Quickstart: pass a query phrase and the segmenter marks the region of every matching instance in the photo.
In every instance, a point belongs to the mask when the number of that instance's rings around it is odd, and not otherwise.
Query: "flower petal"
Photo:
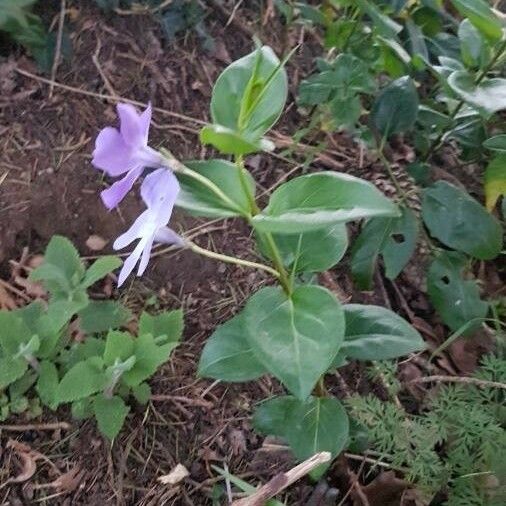
[[[154,238],[154,234],[147,238],[146,237],[146,242],[142,252],[142,254],[138,269],[137,276],[142,276],[147,266],[150,259],[151,251],[153,244]]]
[[[147,176],[144,180],[141,187],[141,195],[144,201],[153,214],[154,219],[159,227],[166,225],[170,219],[177,196],[180,190],[180,186],[178,181],[174,174],[169,169],[158,169]]]
[[[159,243],[168,244],[173,244],[181,247],[185,247],[185,242],[183,238],[171,229],[167,227],[162,227],[156,230],[155,237],[155,242]]]
[[[95,148],[93,155],[92,164],[97,168],[104,171],[109,175],[114,176],[118,176],[130,170],[136,165],[131,148],[126,145],[119,131],[111,127],[105,127],[98,135],[95,142]]]
[[[130,255],[126,260],[123,265],[118,278],[118,287],[120,287],[133,270],[139,259],[143,251],[145,241],[141,240]]]
[[[147,144],[147,135],[149,131],[149,126],[151,119],[151,110],[150,106],[141,114],[138,113],[134,106],[130,104],[117,104],[117,110],[120,120],[120,131],[125,143],[134,148],[139,148]]]
[[[150,226],[150,214],[148,210],[147,210],[140,214],[129,229],[118,237],[115,241],[113,245],[113,250],[119,250],[124,248],[134,241],[143,237],[146,232],[153,233],[148,230]]]
[[[109,188],[101,192],[101,197],[105,206],[110,210],[117,206],[123,199],[130,190],[135,182],[140,176],[143,170],[143,166],[138,166],[128,172],[124,178],[116,182]]]

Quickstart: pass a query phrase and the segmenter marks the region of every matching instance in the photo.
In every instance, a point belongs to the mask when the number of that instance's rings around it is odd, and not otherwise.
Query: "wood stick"
[[[305,476],[315,468],[320,465],[330,461],[332,455],[328,452],[320,452],[295,467],[286,473],[280,473],[275,476],[268,482],[251,495],[233,503],[232,506],[263,506],[265,502],[278,494],[296,481]]]

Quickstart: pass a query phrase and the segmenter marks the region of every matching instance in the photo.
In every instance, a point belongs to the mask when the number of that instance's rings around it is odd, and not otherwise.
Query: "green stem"
[[[228,263],[236,264],[241,266],[248,267],[264,271],[269,273],[279,280],[281,276],[279,272],[271,267],[264,264],[259,263],[246,260],[214,252],[201,247],[190,241],[186,241],[187,248],[196,253],[210,258]]]
[[[210,180],[204,176],[186,166],[172,156],[171,153],[163,148],[161,148],[160,151],[167,163],[166,167],[171,169],[173,172],[191,177],[205,186],[219,198],[224,203],[230,208],[236,211],[242,215],[244,215],[244,211],[215,184]]]
[[[475,83],[476,86],[480,84],[487,75],[493,68],[499,59],[506,50],[506,38],[499,48],[494,56],[487,65],[478,76]],[[446,132],[442,131],[439,135],[430,145],[426,154],[423,159],[423,162],[427,162],[427,161],[436,149],[437,150],[441,145],[443,138]],[[450,116],[452,122],[465,104],[465,100],[460,100]]]
[[[244,161],[242,155],[238,155],[236,158],[236,166],[238,167],[240,183],[243,191],[247,198],[249,204],[251,215],[259,214],[260,210],[256,202],[253,192],[251,192],[247,179],[246,174],[246,170],[244,166]]]
[[[264,237],[273,263],[276,269],[277,277],[284,290],[287,295],[291,295],[292,291],[292,284],[289,276],[284,266],[279,250],[271,233],[263,233],[257,232]],[[251,215],[253,216],[261,212],[256,202],[254,194],[248,184],[246,177],[246,170],[244,167],[243,157],[239,155],[236,158],[235,162],[239,170],[241,185],[242,189],[248,200],[250,207]]]

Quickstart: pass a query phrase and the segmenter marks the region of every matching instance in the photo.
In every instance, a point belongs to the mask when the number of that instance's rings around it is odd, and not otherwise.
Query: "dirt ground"
[[[273,135],[280,149],[291,144],[285,140],[304,123],[292,101],[299,81],[311,71],[313,53],[318,54],[318,36],[296,27],[286,31],[276,16],[260,20],[247,1],[231,16],[211,6],[205,21],[216,46],[207,52],[191,31],[169,44],[164,42],[159,25],[152,17],[141,15],[104,15],[89,2],[70,2],[66,24],[74,50],[70,61],[61,61],[51,86],[32,61],[18,51],[0,59],[0,278],[4,292],[18,303],[28,296],[16,269],[16,261],[42,252],[53,233],[66,235],[77,245],[82,256],[91,257],[108,252],[110,243],[98,253],[88,247],[90,235],[112,240],[129,226],[142,207],[137,197],[131,194],[118,212],[106,213],[97,195],[105,183],[90,163],[94,137],[101,128],[116,121],[114,102],[122,97],[144,103],[151,101],[155,108],[151,144],[164,146],[183,159],[202,158],[210,153],[198,144],[199,123],[207,121],[212,84],[224,66],[252,49],[251,33],[256,32],[277,51],[305,41],[288,66],[291,90],[288,111]],[[41,431],[0,428],[0,484],[16,472],[16,463],[6,446],[9,439],[19,440],[38,453],[36,472],[29,480],[0,488],[0,505],[49,504],[210,505],[213,485],[221,480],[211,466],[228,467],[234,475],[256,483],[294,465],[287,450],[251,431],[250,415],[256,402],[283,390],[275,380],[267,377],[250,384],[224,385],[197,378],[196,369],[203,343],[215,326],[232,315],[252,291],[268,281],[263,275],[233,266],[226,266],[186,253],[155,255],[146,276],[133,281],[117,295],[137,312],[156,294],[158,307],[185,309],[185,339],[152,383],[155,398],[146,409],[137,407],[112,449],[98,434],[92,422],[73,423],[68,412],[46,413],[36,423],[70,422],[72,427]],[[354,292],[345,263],[322,276],[322,281],[343,299],[389,306],[407,318],[434,344],[444,341],[444,329],[434,319],[425,295],[415,288],[417,280],[405,275],[399,283],[386,282],[379,275],[375,293]],[[232,220],[208,222],[175,216],[175,229],[191,230],[200,244],[247,258],[254,258],[245,227]],[[313,160],[313,166],[345,171],[376,180],[377,172],[343,135],[328,136],[327,149]],[[300,173],[310,148],[278,156],[251,156],[247,162],[264,191],[289,173]],[[366,392],[371,388],[360,365],[351,365],[330,384],[330,391],[342,399],[350,391]],[[472,342],[454,346],[438,367],[447,373],[473,368],[479,351]],[[360,463],[351,457],[337,460],[328,477],[344,496]],[[180,462],[190,471],[190,477],[174,489],[157,481]],[[287,504],[306,504],[315,486],[305,480],[289,491]],[[422,374],[416,363],[410,362],[401,371],[410,377]],[[60,2],[49,2],[56,20]],[[347,504],[362,504],[352,493]],[[21,418],[10,423],[28,423]],[[373,480],[376,470],[364,480]]]

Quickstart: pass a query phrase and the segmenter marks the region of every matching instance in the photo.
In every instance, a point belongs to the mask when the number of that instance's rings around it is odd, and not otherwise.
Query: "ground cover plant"
[[[12,277],[0,286],[0,363],[1,413],[6,431],[25,426],[21,441],[8,441],[0,469],[0,491],[28,498],[15,483],[30,481],[29,472],[12,477],[11,460],[40,459],[26,445],[41,442],[30,434],[45,427],[29,421],[44,416],[84,419],[92,417],[108,440],[102,460],[91,458],[98,470],[106,463],[118,503],[229,504],[240,494],[272,504],[502,504],[504,500],[504,285],[500,283],[504,219],[504,71],[506,48],[502,13],[485,2],[365,2],[271,2],[251,9],[218,5],[226,23],[245,33],[245,43],[230,56],[218,37],[205,50],[220,62],[198,75],[210,85],[193,114],[206,121],[190,119],[185,108],[204,87],[197,78],[186,88],[177,85],[168,104],[167,88],[182,56],[163,75],[151,58],[162,56],[161,45],[185,36],[205,18],[206,6],[200,3],[197,17],[191,17],[194,2],[98,2],[108,23],[119,17],[155,23],[160,39],[149,35],[154,53],[138,53],[138,42],[112,29],[121,46],[120,57],[152,72],[153,81],[117,92],[112,60],[102,67],[103,40],[98,37],[91,61],[104,83],[105,93],[91,92],[81,83],[64,91],[110,101],[116,108],[98,109],[85,133],[52,152],[57,173],[48,194],[67,193],[73,182],[59,171],[69,162],[66,153],[89,146],[77,169],[94,183],[82,188],[88,206],[76,202],[70,221],[83,230],[70,235],[95,263],[85,264],[71,243],[58,234],[47,242],[34,224],[35,249],[47,246],[42,263],[24,255],[11,263]],[[274,478],[261,493],[256,484],[321,452],[330,453],[303,483],[286,492]],[[54,459],[96,428],[95,423],[76,423],[76,432],[55,443]],[[268,22],[277,22],[280,40],[265,46],[247,27],[253,11],[263,41],[269,38]],[[52,209],[63,214],[70,205],[55,200],[30,215],[35,224]],[[282,452],[284,460],[255,467],[258,455]],[[157,115],[188,123],[165,127]],[[119,258],[100,253],[109,240]],[[84,487],[82,463],[72,480]],[[193,52],[205,41],[197,27]],[[179,346],[183,313],[185,309],[186,335]],[[213,17],[207,9],[206,25],[213,34]],[[0,177],[0,191],[7,187],[9,172]],[[143,92],[155,83],[163,93]],[[160,287],[158,291],[140,289],[143,283]],[[202,288],[210,286],[213,294],[202,297]],[[20,68],[23,78],[39,77]],[[18,162],[8,157],[8,171]],[[209,301],[216,318],[208,317]],[[182,107],[173,114],[172,101]]]

